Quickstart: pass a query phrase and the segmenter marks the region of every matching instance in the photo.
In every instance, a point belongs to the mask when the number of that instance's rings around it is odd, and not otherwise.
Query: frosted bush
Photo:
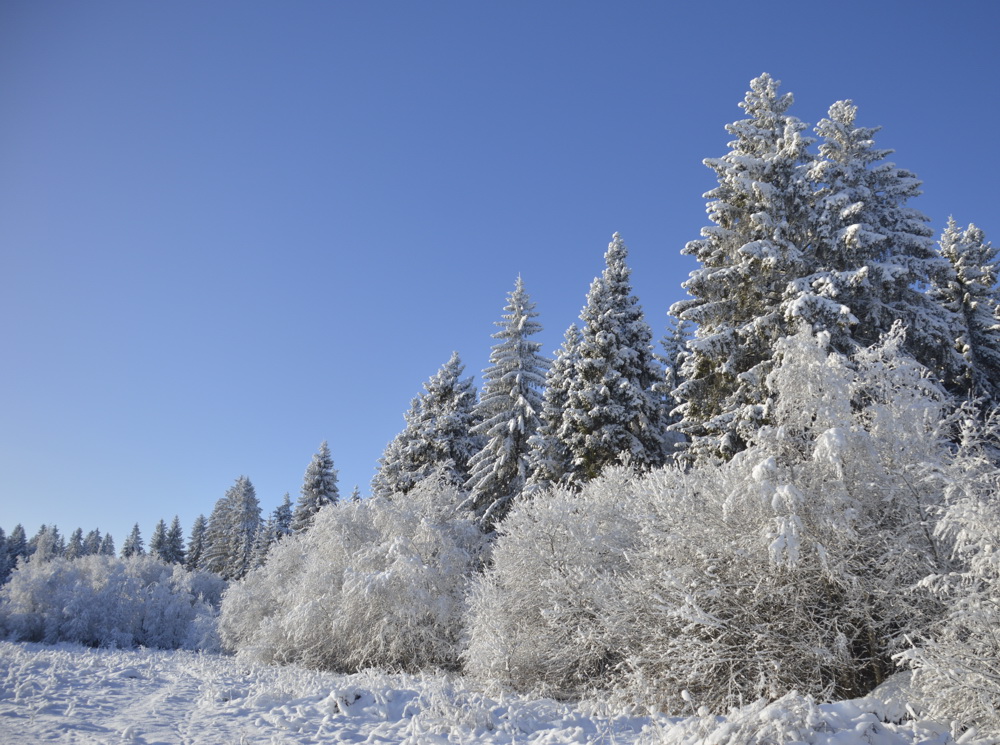
[[[374,498],[363,502],[332,505],[320,510],[308,532],[280,541],[269,555],[266,564],[229,588],[223,602],[220,628],[224,644],[244,657],[265,662],[296,663],[316,668],[350,671],[376,666],[413,671],[428,667],[453,667],[457,664],[467,585],[482,558],[484,539],[465,511],[456,510],[462,498],[456,488],[440,478],[427,478],[404,495]]]
[[[100,647],[147,647],[219,650],[215,629],[216,610],[220,603],[224,582],[214,575],[201,572],[189,572],[178,565],[165,564],[152,557],[138,556],[122,560],[101,554],[71,560],[56,558],[49,561],[20,563],[0,593],[0,628],[13,640],[52,643],[65,641]]]

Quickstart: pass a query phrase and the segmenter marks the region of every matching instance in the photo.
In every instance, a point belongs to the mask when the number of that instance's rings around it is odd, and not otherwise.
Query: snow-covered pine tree
[[[84,555],[84,540],[82,528],[76,528],[71,535],[64,553],[65,558],[70,559],[74,559],[79,558]]]
[[[527,486],[529,490],[544,488],[561,482],[572,470],[569,450],[559,436],[569,394],[570,385],[576,370],[582,336],[578,326],[574,323],[565,332],[563,344],[557,351],[553,363],[547,372],[545,386],[542,398],[542,408],[538,430],[529,440],[531,448],[529,455],[530,471]]]
[[[276,539],[278,540],[292,533],[293,510],[290,495],[286,492],[280,505],[276,507],[272,514],[272,520],[274,524]]]
[[[670,314],[697,326],[682,369],[683,381],[674,394],[681,402],[679,429],[691,439],[691,453],[697,457],[729,456],[743,448],[760,425],[766,392],[764,381],[773,364],[774,343],[793,332],[784,307],[788,283],[813,272],[805,264],[803,252],[807,245],[811,195],[805,172],[811,160],[807,147],[813,141],[802,134],[807,125],[787,113],[793,101],[791,94],[778,95],[778,83],[766,73],[753,80],[741,106],[750,117],[725,126],[734,137],[727,155],[703,161],[716,172],[719,185],[704,195],[712,225],[701,229],[702,238],[689,242],[681,252],[695,257],[701,264],[682,285],[693,298],[675,303]]]
[[[106,533],[102,539],[101,546],[99,552],[100,555],[111,556],[115,556],[116,552],[115,543],[113,537],[110,533]]]
[[[29,543],[28,550],[33,560],[40,561],[47,561],[63,555],[65,548],[65,543],[57,526],[43,524]]]
[[[336,504],[339,498],[339,490],[337,484],[337,473],[326,441],[323,441],[319,450],[313,457],[305,473],[301,493],[296,505],[291,526],[294,533],[304,532],[310,526],[315,515],[321,508],[329,504]]]
[[[149,555],[159,559],[165,563],[168,563],[166,546],[167,542],[167,528],[164,520],[160,519],[155,526],[149,542]]]
[[[12,567],[16,566],[19,559],[27,559],[29,553],[27,536],[24,528],[22,524],[17,524],[12,530],[7,539],[7,549],[10,559]]]
[[[273,516],[261,523],[256,534],[252,551],[251,561],[252,569],[263,566],[270,550],[278,540],[276,528]]]
[[[594,279],[581,318],[584,322],[575,370],[570,382],[566,405],[558,435],[567,446],[571,459],[571,481],[580,482],[594,479],[609,464],[626,461],[641,469],[662,465],[666,458],[664,413],[653,387],[663,379],[663,372],[653,355],[651,331],[638,300],[632,293],[626,247],[619,234],[615,233],[605,255],[606,267],[601,277]]]
[[[146,554],[144,544],[138,523],[135,523],[129,535],[123,543],[121,551],[121,558],[128,558],[134,556],[141,556]]]
[[[253,485],[246,476],[241,476],[216,504],[208,520],[204,536],[204,551],[201,561],[202,567],[227,579],[241,579],[252,567],[253,547],[261,521],[260,508]]]
[[[985,240],[984,232],[972,224],[962,230],[951,217],[939,243],[941,256],[948,261],[948,268],[932,277],[931,297],[959,320],[954,345],[965,361],[962,375],[954,382],[953,389],[962,395],[984,398],[984,412],[1000,404],[1000,294],[997,290],[998,272],[997,249]]]
[[[358,485],[355,485],[353,489],[349,500],[353,503],[358,503],[362,501],[361,493]]]
[[[199,569],[203,566],[202,560],[204,556],[207,525],[207,521],[204,515],[199,514],[194,523],[191,532],[186,553],[185,564],[186,568],[192,571]]]
[[[448,362],[424,384],[424,391],[414,398],[409,411],[404,416],[407,426],[389,444],[379,462],[377,472],[371,483],[373,497],[382,497],[406,493],[420,481],[438,471],[443,471],[449,482],[461,487],[468,480],[470,459],[482,446],[482,438],[472,431],[477,421],[475,416],[476,390],[471,377],[462,379],[464,367],[457,353],[453,352]]]
[[[0,527],[0,585],[4,584],[9,576],[14,566],[11,561],[8,543],[5,532]]]
[[[166,535],[166,539],[165,560],[171,563],[180,564],[184,564],[185,560],[184,537],[179,518],[176,514]]]
[[[950,310],[935,303],[920,289],[946,267],[934,251],[927,216],[905,204],[920,193],[920,182],[913,174],[884,160],[893,151],[874,147],[874,137],[879,128],[856,126],[857,107],[850,101],[839,101],[829,108],[829,118],[821,120],[815,130],[822,139],[818,157],[807,174],[815,189],[812,223],[811,272],[789,284],[786,316],[803,318],[817,331],[829,331],[833,348],[844,354],[875,344],[899,320],[907,327],[906,343],[909,353],[947,382],[955,379],[962,362],[950,347],[954,317]]]
[[[489,367],[484,370],[484,387],[474,415],[478,422],[472,431],[485,439],[485,445],[470,459],[468,483],[469,496],[464,505],[475,513],[477,524],[488,533],[504,518],[524,488],[528,473],[529,439],[539,427],[545,376],[551,362],[540,354],[541,343],[528,339],[543,328],[534,320],[538,315],[519,275],[500,320],[496,324],[501,329],[492,335],[500,341],[492,348]]]
[[[84,555],[96,555],[100,553],[102,538],[101,533],[99,529],[93,529],[87,533],[83,543]]]

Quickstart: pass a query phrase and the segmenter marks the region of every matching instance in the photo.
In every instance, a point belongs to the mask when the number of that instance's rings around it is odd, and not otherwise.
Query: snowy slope
[[[927,723],[883,724],[886,705],[876,699],[819,706],[794,694],[771,705],[750,706],[726,719],[705,716],[680,719],[598,715],[594,705],[582,706],[520,696],[488,697],[447,676],[410,676],[369,673],[344,675],[243,664],[231,658],[183,652],[94,650],[79,647],[0,643],[0,744],[31,745],[42,742],[204,745],[300,743],[478,743],[556,745],[563,743],[774,743],[800,741],[817,745],[901,745],[909,743],[948,743],[947,729]],[[963,742],[986,742],[966,736]]]

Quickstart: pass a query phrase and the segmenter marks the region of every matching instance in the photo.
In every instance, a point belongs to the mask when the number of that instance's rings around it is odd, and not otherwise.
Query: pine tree
[[[8,542],[5,532],[0,527],[0,585],[3,585],[7,580],[13,568],[13,564],[11,560]]]
[[[84,555],[84,540],[82,528],[78,528],[73,531],[67,544],[64,556],[68,559],[75,559]]]
[[[349,500],[353,503],[358,503],[362,501],[361,493],[358,485],[355,485],[353,489]]]
[[[701,229],[702,238],[689,242],[681,252],[695,257],[701,264],[682,285],[693,298],[675,303],[670,314],[697,326],[695,338],[691,340],[682,371],[684,381],[674,395],[682,401],[680,429],[692,439],[691,448],[695,454],[728,456],[742,449],[762,422],[766,375],[773,366],[774,343],[795,330],[783,304],[789,283],[812,272],[803,254],[807,246],[811,195],[805,172],[811,158],[806,149],[812,140],[802,135],[806,125],[787,113],[793,101],[791,94],[778,95],[778,82],[766,74],[754,79],[741,106],[750,117],[726,126],[727,131],[735,137],[726,156],[704,160],[716,173],[720,185],[705,194],[712,225]]]
[[[406,426],[387,447],[379,462],[378,470],[372,482],[372,496],[380,497],[407,493],[417,483],[437,471],[442,471],[450,483],[463,486],[469,477],[469,461],[482,446],[482,439],[472,431],[477,422],[475,417],[476,393],[472,378],[461,379],[464,368],[457,353],[453,353],[448,362],[424,384],[424,391],[412,400],[410,410],[404,415]]]
[[[582,336],[577,325],[573,323],[565,333],[563,343],[546,375],[546,381],[542,399],[542,408],[538,430],[530,440],[531,450],[529,456],[531,468],[527,486],[529,490],[543,488],[560,482],[572,471],[571,458],[568,448],[559,436],[569,395],[570,385],[576,370]]]
[[[997,290],[998,272],[997,250],[986,240],[984,232],[972,224],[962,230],[951,217],[939,243],[941,256],[948,261],[948,268],[933,277],[930,295],[957,319],[954,346],[964,359],[962,374],[953,382],[952,389],[961,394],[985,399],[984,411],[1000,404],[1000,294]]]
[[[200,560],[201,567],[228,579],[241,579],[251,567],[254,542],[261,522],[260,509],[253,485],[247,477],[241,475],[222,498],[218,500],[208,520],[204,535],[204,550]]]
[[[143,541],[138,523],[136,523],[133,528],[130,534],[123,543],[121,551],[121,558],[127,558],[135,556],[141,556],[146,554]]]
[[[176,514],[166,535],[166,542],[164,560],[169,563],[184,564],[185,560],[184,537],[179,518]]]
[[[303,532],[309,528],[316,513],[323,507],[329,504],[336,504],[339,498],[339,492],[337,484],[337,475],[327,444],[324,440],[305,472],[304,481],[292,520],[292,531],[298,533]]]
[[[7,549],[12,568],[16,566],[20,558],[26,560],[29,554],[28,543],[25,530],[22,524],[17,524],[12,530],[7,539]]]
[[[192,571],[203,567],[203,560],[205,548],[205,543],[207,527],[207,521],[204,515],[199,514],[193,525],[186,553],[185,566]]]
[[[109,556],[115,556],[116,552],[115,543],[113,537],[110,533],[106,533],[102,539],[101,546],[99,551],[100,555]]]
[[[661,466],[666,459],[664,414],[653,388],[664,376],[653,356],[652,333],[630,283],[631,271],[626,264],[627,250],[617,232],[605,253],[606,269],[592,284],[587,303],[581,314],[584,325],[578,350],[579,358],[571,381],[559,437],[565,442],[572,460],[571,481],[580,482],[595,478],[606,466],[626,460],[639,467]]]
[[[149,543],[149,555],[159,559],[165,563],[169,563],[167,556],[167,528],[164,520],[160,518],[155,527]]]
[[[533,320],[538,314],[525,289],[522,279],[518,276],[513,292],[509,294],[502,320],[495,324],[501,328],[492,337],[501,341],[492,348],[489,367],[484,371],[484,388],[474,416],[479,421],[472,431],[485,439],[485,445],[469,460],[470,476],[466,485],[470,492],[465,507],[475,512],[478,524],[488,533],[505,517],[524,488],[529,469],[529,440],[539,427],[545,374],[552,363],[538,352],[542,344],[528,339],[541,330],[541,325]]]
[[[84,555],[96,555],[100,553],[102,540],[102,536],[99,529],[95,529],[88,532],[83,543]]]
[[[43,524],[27,546],[33,560],[40,561],[47,561],[63,555],[65,548],[65,543],[57,527]]]
[[[844,354],[875,344],[899,320],[907,327],[907,350],[946,381],[954,378],[962,363],[949,347],[953,321],[950,314],[919,289],[944,268],[944,264],[934,252],[927,216],[905,204],[920,193],[920,182],[913,174],[884,160],[892,151],[874,147],[874,136],[880,129],[856,126],[857,107],[850,101],[839,101],[829,108],[829,118],[821,120],[815,130],[822,139],[818,158],[807,173],[815,189],[812,223],[811,272],[794,281],[789,288],[787,316],[802,318],[816,331],[829,331],[833,348]]]
[[[285,536],[292,534],[292,527],[293,513],[290,495],[286,493],[283,498],[283,502],[273,511],[272,518],[275,529],[276,539],[279,540]]]

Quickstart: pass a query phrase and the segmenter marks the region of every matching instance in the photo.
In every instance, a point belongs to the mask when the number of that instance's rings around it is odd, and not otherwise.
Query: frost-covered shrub
[[[576,693],[608,682],[621,661],[622,646],[616,608],[621,603],[621,588],[629,569],[629,554],[638,547],[638,525],[645,517],[633,492],[632,472],[623,468],[613,468],[578,492],[562,488],[544,491],[521,503],[500,526],[501,534],[494,547],[492,567],[475,582],[468,621],[469,645],[463,657],[467,673],[521,689],[539,689],[556,694]]]
[[[940,473],[948,500],[943,516],[937,527],[938,533],[954,543],[953,556],[957,563],[954,571],[931,575],[924,584],[947,605],[948,611],[923,637],[915,640],[918,646],[900,656],[914,669],[913,682],[920,699],[937,718],[977,724],[981,729],[1000,736],[1000,595],[1000,473],[997,469],[996,446],[1000,440],[1000,423],[995,416],[982,425],[974,415],[966,419],[960,444],[953,462]]]
[[[456,510],[463,496],[442,478],[427,478],[405,494],[327,506],[317,514],[310,531],[281,541],[269,554],[266,564],[229,588],[223,601],[220,628],[225,646],[249,658],[265,662],[294,663],[317,668],[346,671],[378,666],[411,671],[427,667],[455,667],[458,658],[462,618],[469,579],[481,560],[485,540],[464,511]]]
[[[189,572],[178,565],[168,565],[152,557],[138,556],[125,559],[96,555],[71,560],[56,558],[49,561],[20,563],[0,593],[0,627],[11,639],[51,643],[66,641],[92,646],[129,647],[136,646],[214,650],[219,648],[214,621],[225,583],[217,576],[202,572]]]

